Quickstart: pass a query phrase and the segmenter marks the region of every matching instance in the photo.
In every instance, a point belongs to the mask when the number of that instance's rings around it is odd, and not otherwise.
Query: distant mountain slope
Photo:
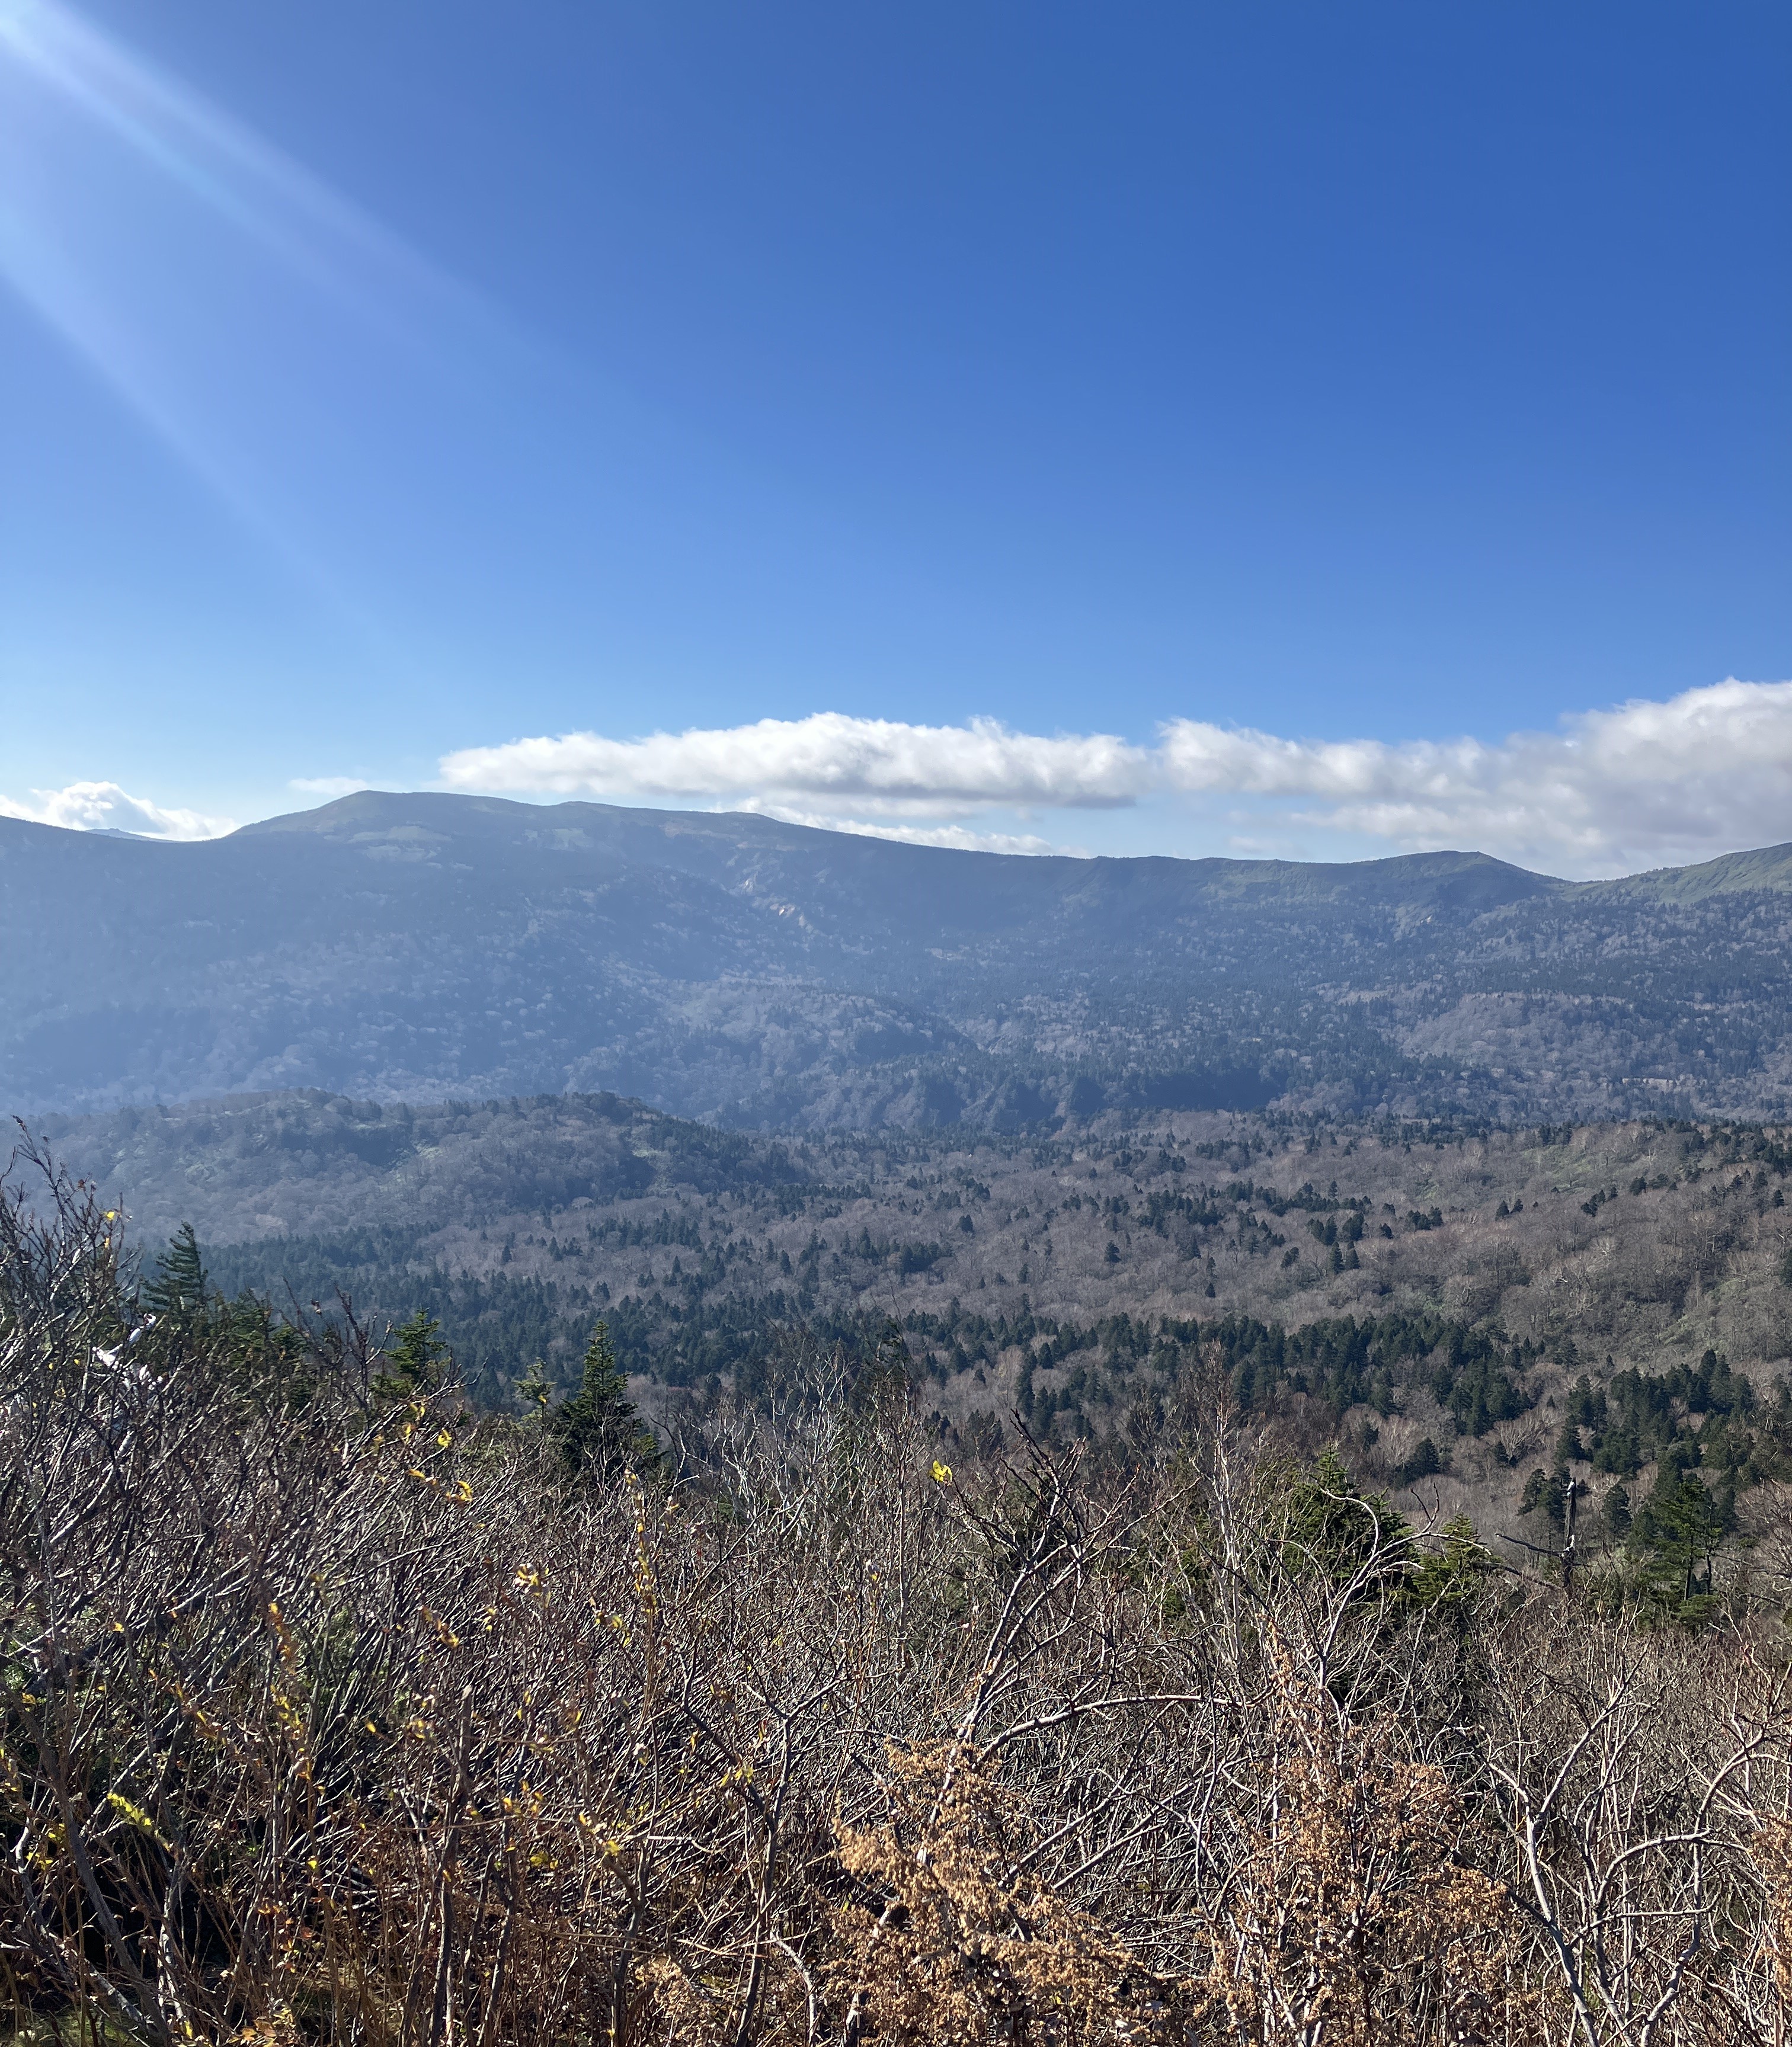
[[[482,1227],[495,1216],[583,1209],[653,1194],[703,1198],[726,1190],[742,1198],[796,1186],[809,1177],[778,1140],[717,1131],[612,1095],[560,1095],[474,1105],[377,1105],[309,1092],[251,1095],[76,1118],[52,1115],[34,1120],[32,1132],[71,1172],[99,1185],[126,1209],[134,1239],[156,1247],[190,1221],[209,1244],[327,1232],[339,1235],[402,1225],[424,1230]]]
[[[1792,1102],[1792,847],[1611,884],[1569,885],[1475,854],[1438,853],[1347,865],[1221,861],[1032,859],[926,849],[789,826],[761,818],[368,792],[201,845],[154,844],[0,820],[0,1105],[33,1112],[300,1086],[389,1101],[610,1089],[737,1127],[972,1121],[1005,1128],[1106,1105],[1253,1107],[1271,1099],[1361,1110],[1449,1107],[1496,1115],[1686,1111],[1782,1114]]]
[[[1687,903],[1714,896],[1762,892],[1782,895],[1792,892],[1792,843],[1732,854],[1689,867],[1655,870],[1610,883],[1582,884],[1609,898]]]

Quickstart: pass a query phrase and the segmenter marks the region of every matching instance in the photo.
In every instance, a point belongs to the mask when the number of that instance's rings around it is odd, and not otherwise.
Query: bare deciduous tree
[[[545,2041],[935,2042],[1567,2043],[1604,2047],[1780,2040],[1792,1950],[1792,1836],[1782,1661],[1768,1636],[1643,1637],[1547,1588],[1516,1589],[1461,1529],[1415,1533],[1332,1465],[1300,1465],[1240,1434],[1211,1385],[1125,1469],[1016,1437],[1019,1454],[948,1470],[893,1358],[851,1383],[828,1354],[792,1357],[772,1404],[695,1413],[656,1476],[569,1474],[540,1425],[474,1418],[452,1383],[400,1385],[351,1314],[306,1333],[239,1302],[149,1314],[91,1192],[27,1159],[37,1186],[0,1198],[0,1968],[21,2035],[75,2014],[113,2037],[517,2047]]]

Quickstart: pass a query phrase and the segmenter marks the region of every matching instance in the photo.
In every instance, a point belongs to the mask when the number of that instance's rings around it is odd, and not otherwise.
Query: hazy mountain
[[[1608,884],[1568,884],[1474,854],[1438,853],[1349,865],[1220,861],[1039,859],[921,849],[757,818],[369,792],[199,845],[158,844],[0,820],[0,946],[8,996],[0,1027],[0,1105],[29,1112],[306,1086],[384,1102],[614,1089],[676,1112],[740,1126],[1017,1125],[1113,1105],[1254,1107],[1272,1099],[1362,1111],[1453,1107],[1485,1114],[1783,1113],[1792,1103],[1792,846]]]

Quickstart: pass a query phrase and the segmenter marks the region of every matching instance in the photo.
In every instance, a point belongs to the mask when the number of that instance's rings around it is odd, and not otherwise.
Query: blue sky
[[[0,797],[20,814],[181,831],[301,807],[350,782],[733,806],[959,842],[1330,856],[1469,842],[1562,872],[1608,872],[1792,835],[1790,16],[1780,6],[838,6],[146,0],[70,9],[0,0]]]

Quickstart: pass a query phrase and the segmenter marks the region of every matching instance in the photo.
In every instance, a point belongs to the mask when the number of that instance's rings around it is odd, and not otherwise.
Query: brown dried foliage
[[[1229,1884],[1216,1900],[1212,1960],[1204,1986],[1210,2011],[1223,2014],[1233,2037],[1251,2041],[1329,2041],[1360,2047],[1409,2032],[1454,2043],[1509,2038],[1523,1995],[1509,1967],[1520,1933],[1503,1885],[1465,1859],[1472,1835],[1458,1790],[1438,1763],[1413,1760],[1389,1724],[1354,1724],[1279,1649],[1273,1657],[1279,1681],[1267,1701],[1280,1759],[1271,1766],[1260,1810]]]
[[[856,1403],[812,1383],[778,1414],[720,1414],[675,1451],[675,1481],[567,1484],[539,1430],[470,1417],[451,1387],[382,1406],[369,1344],[351,1322],[304,1345],[223,1310],[145,1329],[101,1213],[53,1174],[34,1209],[0,1199],[0,1975],[18,2036],[400,2044],[945,2042],[1567,2043],[1593,2047],[1782,2039],[1792,1857],[1782,1666],[1770,1634],[1674,1644],[1473,1570],[1420,1598],[1412,1544],[1346,1492],[1314,1499],[1210,1413],[1129,1477],[1087,1477],[1070,1454],[947,1474],[899,1387]]]
[[[1037,1831],[1004,1810],[1001,1788],[974,1751],[950,1743],[929,1749],[889,1751],[885,1788],[889,1816],[881,1825],[842,1830],[838,1853],[853,1893],[832,1915],[834,1951],[826,1972],[834,2002],[873,2027],[878,2040],[972,2047],[992,2040],[1031,2037],[1055,2043],[1165,2041],[1178,2037],[1178,1986],[1158,1980],[1096,1915],[1071,1905],[1043,1881],[1027,1852],[1038,1845]]]

